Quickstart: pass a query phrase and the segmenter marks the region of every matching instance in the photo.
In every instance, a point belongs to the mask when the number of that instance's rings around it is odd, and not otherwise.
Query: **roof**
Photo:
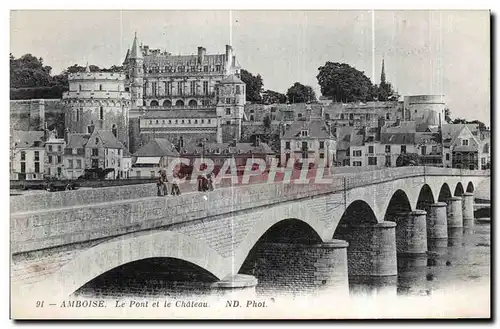
[[[229,84],[244,84],[244,82],[235,75],[233,74],[226,76],[220,81],[220,83]]]
[[[438,133],[426,132],[416,132],[415,135],[415,142],[416,144],[420,144],[422,143],[427,144],[438,143],[439,141],[439,135]]]
[[[385,144],[390,144],[405,145],[415,144],[415,133],[413,132],[404,132],[400,133],[381,133],[380,138],[380,143]]]
[[[14,130],[13,133],[13,140],[15,144],[15,147],[21,148],[22,147],[34,147],[36,142],[39,142],[39,145],[35,147],[37,147],[40,147],[44,145],[44,132],[42,131],[26,131]]]
[[[329,128],[323,119],[313,119],[309,120],[302,120],[294,121],[284,134],[283,138],[285,139],[294,138],[299,136],[302,130],[308,130],[308,138],[333,138],[333,135],[329,132]]]
[[[476,124],[443,124],[441,130],[443,135],[443,139],[447,139],[449,138],[454,139],[460,132],[465,126],[472,132],[478,129],[478,125]]]
[[[204,147],[200,144],[193,144],[187,145],[181,149],[181,154],[202,154],[203,152],[208,153],[213,153],[214,150],[218,149],[221,154],[229,153],[230,154],[253,153],[256,154],[273,154],[275,153],[270,146],[266,143],[260,142],[258,146],[252,143],[238,143],[234,144],[226,143],[205,143]]]
[[[416,122],[412,121],[399,121],[397,125],[386,125],[382,127],[381,128],[381,133],[393,133],[391,134],[398,133],[415,133],[416,131]]]
[[[364,136],[361,130],[356,130],[352,132],[351,131],[350,142],[350,146],[360,146],[364,145]]]
[[[99,137],[102,144],[104,148],[123,149],[125,149],[124,145],[119,141],[111,131],[101,130],[94,130],[94,131],[90,137],[89,141],[87,142],[86,147],[90,147],[94,145],[95,143],[93,137]]]
[[[167,156],[178,156],[179,154],[174,145],[170,141],[166,139],[156,138],[157,139],[150,140],[147,144],[142,147],[136,152],[132,155],[139,157],[140,156],[144,157]]]
[[[467,145],[469,146],[457,146],[453,148],[453,152],[478,152],[478,148],[471,145]]]
[[[135,34],[129,58],[134,59],[136,59],[143,58],[142,51],[140,50],[137,38],[137,34]]]
[[[90,134],[70,134],[68,137],[68,143],[65,148],[72,148],[70,149],[77,148],[84,148],[90,137]]]
[[[173,55],[169,53],[164,53],[162,54],[149,54],[144,56],[144,64],[148,66],[159,66],[157,67],[170,66],[174,67],[177,66],[196,66],[200,65],[197,60],[199,60],[197,55]],[[203,61],[201,65],[220,65],[225,67],[227,64],[227,59],[225,54],[205,54],[203,57]],[[224,71],[220,70],[220,75],[224,75]],[[236,63],[233,64],[237,65]]]
[[[354,127],[346,126],[344,127],[337,127],[336,129],[337,143],[337,149],[340,150],[345,150],[349,148],[350,146],[351,136],[352,132],[356,129]]]

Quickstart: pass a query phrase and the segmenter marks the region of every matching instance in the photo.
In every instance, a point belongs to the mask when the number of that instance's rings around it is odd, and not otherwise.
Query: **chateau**
[[[130,151],[133,153],[150,140],[156,138],[164,138],[181,147],[185,144],[195,144],[203,141],[222,143],[237,141],[241,138],[241,123],[243,119],[246,92],[245,83],[240,80],[240,68],[230,45],[226,45],[225,53],[208,55],[204,47],[198,47],[197,55],[177,55],[140,45],[136,35],[123,63],[125,74],[125,90],[131,93],[131,106],[129,114]]]

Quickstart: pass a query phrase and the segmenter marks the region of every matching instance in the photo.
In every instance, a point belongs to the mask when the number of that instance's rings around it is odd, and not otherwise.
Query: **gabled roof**
[[[286,139],[298,137],[301,133],[302,130],[308,130],[308,138],[334,138],[330,132],[328,127],[323,119],[312,119],[310,120],[299,120],[292,123],[285,133],[283,137]]]
[[[99,138],[99,142],[102,143],[102,144],[104,148],[121,149],[125,149],[124,145],[117,139],[111,131],[99,130],[96,129],[91,135],[85,146],[86,147],[93,147],[97,146],[98,143],[96,143],[96,138]]]
[[[418,144],[428,144],[439,143],[439,135],[438,133],[428,132],[416,132],[415,135],[415,143]]]
[[[26,131],[14,130],[13,133],[13,142],[15,143],[15,147],[21,148],[24,147],[35,147],[35,143],[38,142],[39,144],[40,145],[36,147],[40,147],[44,145],[44,132],[42,131]]]
[[[239,78],[236,75],[232,74],[231,75],[225,76],[220,82],[220,83],[225,84],[244,84],[244,82]]]
[[[415,134],[414,132],[412,133],[381,133],[380,138],[380,142],[383,144],[388,144],[407,145],[411,145],[415,144]]]
[[[147,144],[142,147],[136,152],[132,155],[137,157],[141,156],[145,157],[164,156],[178,156],[179,154],[175,147],[169,140],[165,139],[158,138],[156,139],[150,140]]]
[[[68,143],[65,147],[69,149],[78,148],[84,148],[90,137],[90,134],[70,134],[68,137]]]

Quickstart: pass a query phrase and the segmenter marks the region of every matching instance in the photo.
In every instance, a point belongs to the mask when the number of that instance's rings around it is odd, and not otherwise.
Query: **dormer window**
[[[308,130],[302,130],[301,132],[301,136],[304,137],[308,137]]]

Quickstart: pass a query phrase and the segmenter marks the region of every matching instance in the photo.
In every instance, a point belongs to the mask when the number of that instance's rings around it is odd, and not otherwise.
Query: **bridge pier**
[[[462,195],[462,210],[463,220],[466,221],[470,221],[474,219],[474,198],[473,193],[467,192]]]
[[[417,210],[398,214],[396,233],[396,239],[398,262],[398,267],[417,266],[425,266],[427,263],[426,251],[427,253],[427,230],[426,226],[427,218],[427,211],[417,209]]]
[[[349,292],[347,251],[348,243],[342,240],[333,239],[322,243],[311,246],[305,246],[307,256],[315,259],[315,263],[314,282],[315,286],[319,287],[318,292],[323,293],[335,294],[337,296],[342,295],[347,296]]]
[[[246,299],[253,299],[256,297],[256,293],[255,288],[258,282],[257,278],[251,275],[241,274],[235,274],[237,275],[230,276],[212,284],[211,287],[214,295],[227,299],[243,300]]]
[[[347,253],[349,276],[361,276],[365,277],[376,276],[390,276],[397,275],[397,264],[396,245],[395,230],[396,224],[393,222],[382,222],[377,224],[353,224],[343,231],[343,235],[349,244]]]
[[[292,293],[298,295],[316,294],[326,292],[338,295],[347,296],[349,292],[348,281],[347,254],[348,242],[334,239],[322,243],[310,244],[267,242],[258,245],[240,269],[240,273],[255,275],[259,282],[256,290],[260,293],[275,295]]]
[[[447,224],[448,228],[464,227],[463,226],[462,203],[462,198],[458,197],[452,197],[447,200]]]
[[[436,239],[447,239],[448,235],[447,228],[447,211],[446,206],[448,205],[444,202],[438,202],[431,205],[430,204],[429,213],[427,216],[427,237],[429,240]]]

